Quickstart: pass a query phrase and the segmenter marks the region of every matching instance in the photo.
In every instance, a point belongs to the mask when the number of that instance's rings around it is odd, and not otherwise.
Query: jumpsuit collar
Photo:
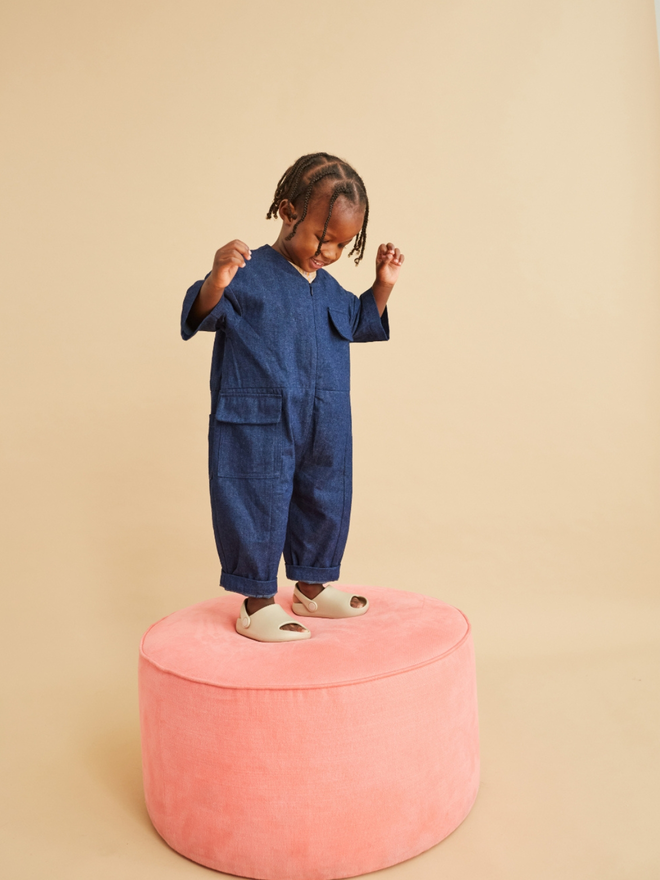
[[[319,278],[320,273],[322,273],[326,270],[320,269],[316,271],[313,278],[308,278],[302,270],[277,251],[270,245],[267,244],[263,246],[264,253],[276,263],[280,265],[284,265],[288,271],[294,271],[296,275],[302,279],[308,284]]]

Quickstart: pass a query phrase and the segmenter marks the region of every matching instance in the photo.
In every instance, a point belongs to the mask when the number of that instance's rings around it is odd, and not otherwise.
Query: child
[[[287,577],[295,581],[293,612],[299,616],[336,618],[363,615],[368,609],[367,599],[333,588],[325,582],[337,580],[348,531],[351,500],[352,453],[349,384],[349,343],[389,339],[386,304],[405,257],[390,243],[377,248],[375,284],[359,298],[343,289],[326,270],[355,238],[350,254],[358,265],[364,254],[369,207],[366,190],[360,176],[344,161],[323,152],[301,157],[280,179],[267,218],[279,216],[283,223],[276,243],[252,250],[238,239],[217,250],[211,272],[187,291],[182,311],[182,336],[186,341],[199,330],[216,331],[211,370],[212,411],[209,434],[209,472],[214,531],[222,569],[221,586],[246,596],[236,626],[237,633],[263,642],[308,639],[312,633],[275,603],[279,558],[284,554]]]

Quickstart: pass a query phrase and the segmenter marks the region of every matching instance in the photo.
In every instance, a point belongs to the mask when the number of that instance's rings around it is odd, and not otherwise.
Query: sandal
[[[284,625],[294,623],[301,627],[301,624],[289,616],[279,604],[268,605],[249,615],[246,608],[247,598],[241,606],[240,615],[236,622],[236,631],[242,635],[263,642],[280,642],[307,639],[311,637],[311,631],[305,627],[305,632],[280,629]]]
[[[312,600],[301,592],[296,584],[294,588],[294,597],[292,609],[295,614],[302,616],[330,618],[334,619],[358,616],[365,614],[369,607],[369,603],[366,597],[357,597],[365,600],[365,605],[357,608],[350,604],[354,595],[325,584],[324,589]]]

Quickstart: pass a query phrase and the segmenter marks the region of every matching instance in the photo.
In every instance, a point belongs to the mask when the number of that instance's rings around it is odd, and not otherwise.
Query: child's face
[[[280,206],[280,215],[284,224],[274,248],[306,272],[313,272],[338,260],[346,248],[361,229],[364,217],[364,209],[349,202],[343,196],[339,196],[334,204],[331,218],[323,240],[320,251],[317,255],[327,216],[330,198],[329,193],[325,195],[321,194],[310,203],[306,217],[296,230],[294,237],[286,242],[286,237],[291,231],[302,211],[301,206],[298,213],[286,199]]]

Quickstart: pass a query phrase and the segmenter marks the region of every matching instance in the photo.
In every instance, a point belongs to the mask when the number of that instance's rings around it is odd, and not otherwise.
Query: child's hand
[[[398,278],[399,273],[404,260],[404,255],[391,243],[379,245],[376,257],[376,280],[372,288],[373,295],[377,305],[379,313],[382,316],[392,289]]]
[[[398,278],[401,267],[404,261],[404,255],[391,243],[386,244],[381,244],[378,249],[376,257],[376,278],[378,283],[389,285],[394,285]]]
[[[233,240],[219,249],[215,255],[212,271],[208,279],[212,287],[218,290],[224,290],[230,283],[236,274],[238,268],[242,268],[251,257],[251,251],[247,244],[239,240]]]
[[[217,250],[211,272],[204,282],[190,309],[187,319],[190,328],[196,329],[204,318],[212,311],[219,302],[226,288],[230,283],[238,270],[246,265],[246,260],[251,259],[251,252],[247,244],[239,240],[234,240]]]

